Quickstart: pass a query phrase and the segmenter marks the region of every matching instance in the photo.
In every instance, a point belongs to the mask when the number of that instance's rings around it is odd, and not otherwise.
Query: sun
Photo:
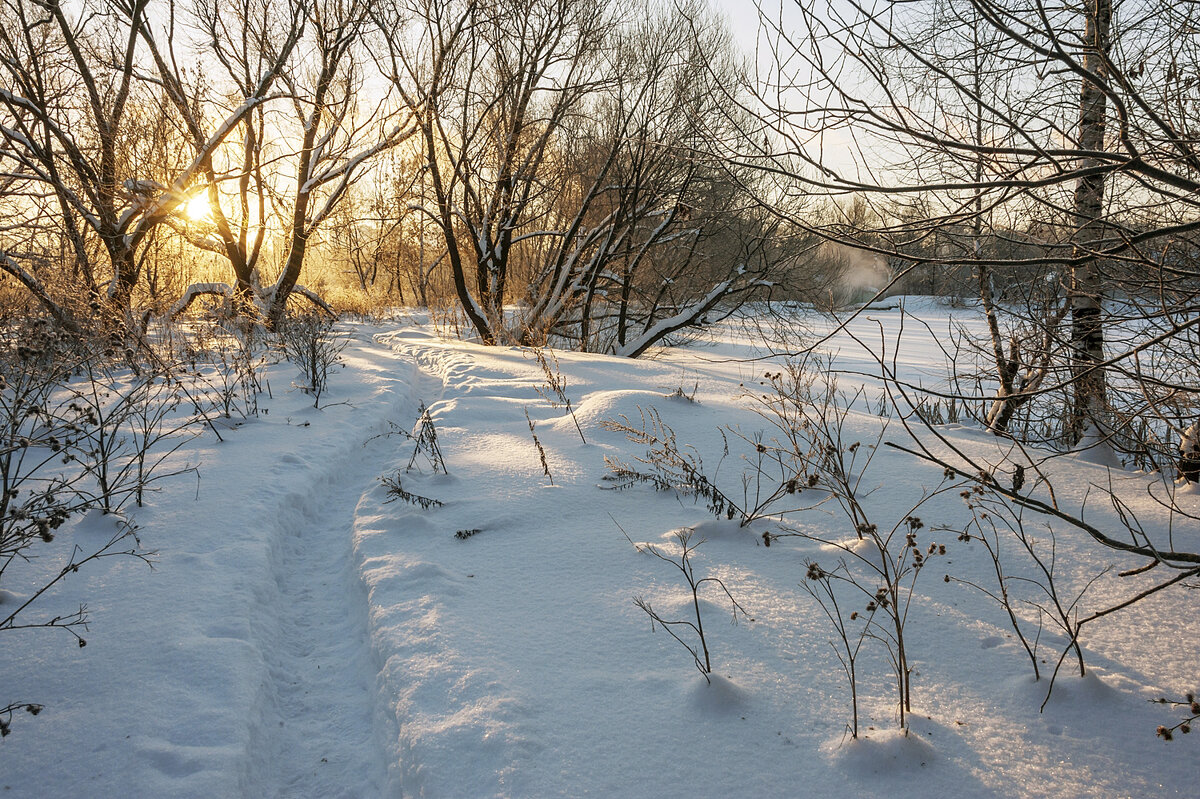
[[[185,213],[188,218],[194,221],[198,221],[206,218],[210,215],[211,209],[207,196],[200,194],[189,199],[185,205]]]

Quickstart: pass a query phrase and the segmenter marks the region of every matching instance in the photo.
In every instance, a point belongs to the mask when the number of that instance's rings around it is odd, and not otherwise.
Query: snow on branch
[[[663,319],[646,329],[641,335],[617,349],[616,354],[629,357],[638,357],[654,344],[672,333],[695,324],[723,298],[729,293],[734,281],[730,279],[717,284],[702,298],[671,316]],[[738,268],[739,276],[745,271],[745,266]]]
[[[72,331],[77,331],[78,327],[65,309],[51,298],[39,280],[34,275],[23,268],[18,261],[5,251],[0,250],[0,270],[21,282],[50,313],[60,323]]]
[[[320,309],[331,317],[336,319],[337,315],[336,311],[322,298],[315,292],[302,285],[297,284],[292,288],[292,293],[301,295],[307,299]]]
[[[166,314],[167,320],[172,319],[185,311],[199,296],[220,296],[227,304],[232,301],[233,295],[232,287],[224,283],[207,282],[209,283],[198,283],[190,285],[180,299]]]
[[[312,221],[313,228],[327,218],[350,184],[357,176],[358,167],[374,156],[405,141],[419,130],[415,124],[407,127],[399,126],[373,145],[340,163],[329,167],[319,173],[314,173],[318,159],[315,155],[311,163],[314,171],[301,187],[301,192],[311,192],[316,188],[337,179],[337,184],[322,208]]]

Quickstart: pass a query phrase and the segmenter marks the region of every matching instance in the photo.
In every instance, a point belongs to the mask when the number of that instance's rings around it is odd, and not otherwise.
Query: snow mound
[[[749,706],[750,694],[731,679],[714,673],[708,675],[708,682],[701,676],[696,676],[688,692],[688,701],[691,708],[698,713],[705,715],[728,715],[742,712]]]
[[[860,730],[860,737],[856,739],[849,738],[824,744],[821,749],[830,762],[845,773],[856,776],[885,777],[899,773],[916,772],[929,767],[936,761],[937,753],[933,745],[915,727],[907,730],[893,729],[876,729]]]

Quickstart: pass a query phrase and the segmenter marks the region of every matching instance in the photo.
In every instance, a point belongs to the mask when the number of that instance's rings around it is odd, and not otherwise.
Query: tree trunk
[[[1098,261],[1094,258],[1074,266],[1071,276],[1071,341],[1073,393],[1070,421],[1073,444],[1097,438],[1104,431],[1103,416],[1106,405],[1106,379],[1102,364],[1104,357],[1103,282]],[[1105,141],[1106,115],[1106,97],[1100,87],[1108,78],[1107,56],[1110,48],[1111,0],[1088,0],[1083,66],[1095,79],[1085,77],[1082,82],[1078,148],[1086,153],[1103,150]],[[1085,174],[1076,185],[1074,201],[1076,224],[1074,255],[1076,259],[1089,257],[1103,245],[1104,226],[1102,221],[1105,179],[1103,174]],[[1097,159],[1084,155],[1079,166],[1085,170],[1098,166]]]
[[[130,312],[132,305],[132,296],[138,282],[139,272],[137,259],[134,251],[122,243],[118,243],[110,248],[110,255],[113,266],[114,274],[108,295],[114,318],[123,318]]]
[[[487,344],[496,344],[496,337],[489,320],[484,317],[470,293],[454,226],[454,220],[438,160],[439,154],[434,134],[435,124],[433,116],[438,103],[435,96],[430,98],[425,118],[422,122],[422,134],[428,159],[427,164],[438,208],[437,222],[442,234],[450,267],[455,291],[461,306],[483,342]]]

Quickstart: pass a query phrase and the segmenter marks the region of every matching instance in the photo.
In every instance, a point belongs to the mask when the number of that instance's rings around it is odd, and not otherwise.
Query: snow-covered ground
[[[810,559],[833,566],[837,552],[809,538],[788,537],[764,547],[763,532],[796,531],[837,542],[854,531],[830,506],[750,525],[713,518],[699,502],[645,486],[608,490],[605,455],[631,463],[646,450],[604,423],[655,409],[730,496],[741,498],[744,446],[720,429],[763,429],[745,396],[773,368],[742,325],[727,324],[706,340],[640,360],[556,353],[576,419],[547,401],[546,376],[531,351],[448,341],[410,318],[390,325],[346,325],[353,339],[318,411],[306,395],[285,389],[295,370],[285,362],[270,368],[273,398],[259,398],[266,412],[223,434],[198,437],[171,457],[201,470],[165,483],[135,515],[144,544],[158,552],[154,569],[121,557],[90,565],[46,603],[48,613],[86,603],[92,620],[86,649],[51,631],[7,631],[0,652],[0,700],[44,703],[41,716],[18,715],[0,747],[0,787],[11,797],[428,797],[1196,796],[1195,741],[1160,741],[1153,731],[1178,715],[1147,700],[1200,688],[1194,596],[1180,587],[1095,624],[1083,637],[1088,677],[1064,670],[1043,712],[1046,677],[1038,684],[1000,606],[944,574],[985,584],[992,564],[980,546],[931,529],[965,522],[964,504],[955,491],[922,508],[922,538],[948,547],[918,583],[906,631],[914,694],[910,735],[900,735],[883,650],[870,642],[859,666],[863,738],[848,738],[849,697],[824,614],[800,586]],[[719,577],[748,615],[736,625],[711,582],[700,599],[715,675],[706,683],[686,651],[633,604],[641,596],[665,616],[685,618],[692,599],[679,571],[630,544],[652,542],[668,553],[674,531],[694,527],[696,575]],[[890,525],[942,477],[941,470],[881,448],[865,482],[875,514]],[[940,340],[950,311],[928,303],[915,309],[929,328],[908,324],[895,362],[904,375],[931,383],[945,377]],[[1063,589],[1077,589],[1106,566],[1139,566],[1063,527],[1056,538],[1056,573]],[[1103,467],[1062,458],[1053,466],[1060,501],[1077,509],[1090,482],[1107,483]],[[449,474],[437,474],[411,442],[390,430],[411,429],[426,404]],[[1081,614],[1097,609],[1143,586],[1112,572],[1083,597]],[[842,334],[826,344],[842,370],[867,373],[875,367],[854,341]],[[898,328],[900,311],[886,308],[858,318],[851,329],[866,341]],[[112,520],[92,516],[61,532],[55,546],[99,540]],[[979,430],[947,424],[942,433],[971,452],[988,455],[997,445]],[[388,498],[382,476],[398,477],[407,491],[445,504],[427,509]],[[1047,626],[1038,651],[1051,670],[1063,639]],[[855,411],[848,424],[856,436],[878,431],[881,419]],[[1197,550],[1200,532],[1176,528],[1176,548]],[[545,475],[525,415],[535,424],[553,481]],[[1147,477],[1123,472],[1115,478],[1134,494]],[[1135,506],[1151,528],[1162,523],[1145,502]],[[1029,569],[1013,550],[1010,571]],[[871,380],[843,375],[844,389]],[[906,439],[894,423],[884,438]],[[1200,511],[1194,491],[1181,501]]]

